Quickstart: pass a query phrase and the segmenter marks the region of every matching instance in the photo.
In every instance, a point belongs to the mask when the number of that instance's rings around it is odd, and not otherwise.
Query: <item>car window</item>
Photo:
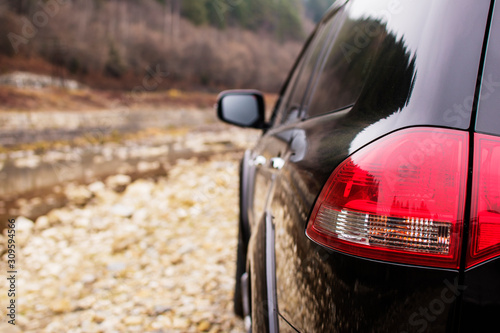
[[[308,105],[303,105],[307,112],[308,117],[319,115],[342,109],[353,104],[359,96],[367,77],[373,60],[381,42],[380,33],[383,29],[377,21],[346,19],[338,32],[321,68],[319,77],[314,86]]]
[[[500,11],[496,7],[493,19],[486,57],[478,110],[477,119],[476,130],[484,133],[500,135],[500,119],[498,109],[500,102],[500,42]]]
[[[281,104],[277,112],[275,120],[275,124],[281,124],[293,122],[299,120],[303,114],[302,109],[303,100],[309,87],[311,81],[318,68],[318,60],[323,58],[328,47],[328,43],[332,38],[333,33],[341,15],[338,11],[334,16],[319,25],[314,36],[299,62],[295,70],[283,95]]]

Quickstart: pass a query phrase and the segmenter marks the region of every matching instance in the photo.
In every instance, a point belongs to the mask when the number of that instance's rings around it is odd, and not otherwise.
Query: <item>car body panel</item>
[[[251,284],[250,285],[251,312],[252,320],[252,329],[256,332],[270,332],[269,327],[269,308],[267,292],[267,280],[266,257],[266,229],[265,216],[262,220],[258,222],[253,230],[248,245],[247,266],[247,272],[249,272]]]
[[[247,244],[250,237],[250,225],[253,224],[252,218],[249,214],[253,205],[254,195],[255,171],[255,166],[252,157],[252,153],[250,150],[246,150],[240,166],[240,194],[239,192],[240,200],[240,227],[243,233],[243,239],[245,244]]]
[[[496,258],[483,264],[473,268],[465,272],[465,278],[463,284],[463,303],[460,315],[458,317],[461,322],[461,332],[489,332],[498,325],[497,317],[500,312],[500,258]]]
[[[331,172],[331,165],[343,159],[348,151],[339,149],[337,145],[321,147],[319,143],[327,141],[331,131],[325,120],[318,117],[302,122],[295,127],[296,132],[304,132],[309,145],[304,159],[296,161],[289,160],[283,169],[276,184],[271,209],[275,221],[276,265],[278,306],[280,314],[297,329],[304,332],[351,331],[372,331],[374,327],[388,331],[418,329],[426,325],[434,328],[445,327],[456,306],[455,298],[433,312],[439,312],[439,316],[429,315],[432,321],[423,321],[426,313],[420,314],[420,307],[427,306],[434,298],[439,300],[448,283],[454,284],[458,279],[458,272],[414,267],[376,262],[354,257],[328,250],[314,243],[307,238],[304,232],[311,207],[317,194]],[[340,117],[339,112],[326,117],[335,119]],[[324,151],[329,151],[330,159],[324,159]]]
[[[497,316],[500,312],[500,258],[497,257],[465,270],[463,281],[464,286],[462,308],[459,316],[461,323],[460,328],[463,333],[472,331],[481,332],[491,331],[492,328],[498,326]],[[492,21],[487,49],[477,114],[476,132],[500,136],[500,119],[499,115],[500,97],[500,42],[500,9],[497,4],[492,15]]]
[[[334,169],[349,156],[370,143],[395,131],[414,126],[443,127],[473,133],[485,45],[493,1],[447,0],[432,1],[366,0],[351,0],[333,8],[312,36],[284,86],[272,117],[271,123],[247,159],[253,178],[245,184],[254,199],[248,199],[249,223],[252,231],[248,251],[252,298],[259,310],[254,307],[254,331],[274,331],[275,321],[285,331],[317,332],[440,331],[450,332],[473,327],[474,320],[467,312],[485,316],[497,310],[499,297],[496,288],[486,288],[482,274],[488,274],[495,279],[500,275],[500,260],[494,260],[467,271],[462,268],[453,270],[391,263],[352,256],[328,249],[313,242],[305,234],[308,219],[319,193]],[[270,250],[270,236],[273,232],[274,254]],[[465,231],[469,218],[464,215]],[[494,81],[497,72],[493,65]],[[470,180],[467,190],[470,199]],[[324,29],[334,29],[327,34]],[[343,94],[343,89],[353,93]]]
[[[348,156],[373,140],[393,131],[410,126],[427,125],[469,129],[471,110],[453,109],[453,105],[462,105],[470,96],[474,96],[489,3],[479,6],[466,1],[450,14],[451,1],[439,1],[438,4],[427,2],[417,4],[404,2],[407,8],[402,8],[390,18],[383,33],[385,37],[378,47],[382,49],[380,55],[372,54],[373,67],[378,69],[369,73],[359,97],[354,105],[332,112],[325,110],[324,114],[301,121],[285,121],[269,130],[262,138],[256,149],[257,153],[266,157],[287,156],[286,164],[276,177],[276,187],[270,206],[276,230],[276,277],[278,308],[281,316],[298,330],[320,332],[324,331],[433,330],[450,330],[457,311],[457,286],[460,272],[390,264],[366,260],[327,250],[311,242],[304,234],[308,216],[316,198],[333,169]],[[362,13],[364,1],[354,1],[346,9],[350,19],[370,17],[370,11]],[[463,26],[458,34],[450,29],[457,26],[457,21],[473,16],[480,23]],[[429,23],[420,31],[412,30],[418,18]],[[453,57],[448,53],[464,48],[474,50],[465,56],[458,52]],[[391,2],[383,2],[373,11],[378,12]],[[428,16],[444,16],[441,20],[430,20]],[[374,16],[372,21],[380,23],[380,17]],[[412,22],[408,22],[408,13],[412,14]]]

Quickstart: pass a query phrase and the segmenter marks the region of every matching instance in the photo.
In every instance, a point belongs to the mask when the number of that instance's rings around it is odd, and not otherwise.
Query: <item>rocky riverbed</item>
[[[192,128],[183,128],[163,129],[153,128],[137,133],[126,139],[107,141],[89,133],[79,146],[64,145],[40,151],[29,149],[0,153],[0,231],[8,217],[21,215],[33,219],[53,208],[60,207],[66,200],[65,196],[72,196],[71,187],[61,188],[60,184],[77,183],[90,183],[118,173],[131,175],[134,179],[153,175],[164,175],[176,160],[193,156],[206,157],[218,152],[241,151],[252,145],[258,137],[259,133],[251,130],[241,130],[218,122]]]
[[[177,160],[167,171],[166,176],[133,180],[127,175],[115,175],[87,185],[68,184],[64,189],[69,195],[69,203],[65,207],[55,209],[33,221],[21,216],[16,218],[16,268],[17,272],[16,299],[16,327],[4,323],[0,332],[8,326],[14,332],[243,332],[243,323],[232,314],[232,300],[237,232],[237,213],[238,163],[241,153],[228,153],[220,152],[209,157],[184,159]],[[1,316],[6,319],[7,279],[0,279]],[[1,260],[1,271],[7,272],[6,255]],[[4,253],[7,239],[4,232],[0,242]]]

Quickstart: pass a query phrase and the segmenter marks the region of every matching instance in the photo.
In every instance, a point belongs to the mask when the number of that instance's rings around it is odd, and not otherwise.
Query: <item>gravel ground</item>
[[[16,299],[16,328],[23,332],[243,332],[243,323],[232,314],[232,299],[237,233],[237,209],[238,163],[241,153],[225,153],[203,160],[191,159],[178,161],[169,171],[167,176],[156,180],[140,179],[130,183],[130,178],[124,175],[112,176],[105,181],[72,187],[73,201],[66,207],[54,210],[33,222],[23,217],[16,218],[16,266],[17,272]],[[8,280],[0,279],[1,318],[6,318]],[[0,262],[2,272],[8,271],[5,254]],[[4,252],[7,239],[5,233],[0,242]]]

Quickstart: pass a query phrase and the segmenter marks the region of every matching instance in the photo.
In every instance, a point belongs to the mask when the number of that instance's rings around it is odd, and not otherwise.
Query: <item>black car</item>
[[[417,332],[438,331],[443,332],[498,331],[496,316],[500,314],[500,10],[491,0],[352,0],[336,1],[311,35],[286,82],[270,119],[265,119],[263,94],[253,90],[225,91],[218,98],[218,116],[224,121],[241,126],[262,129],[263,134],[255,147],[245,153],[241,166],[239,240],[235,298],[235,312],[244,316],[248,327],[254,332]]]

